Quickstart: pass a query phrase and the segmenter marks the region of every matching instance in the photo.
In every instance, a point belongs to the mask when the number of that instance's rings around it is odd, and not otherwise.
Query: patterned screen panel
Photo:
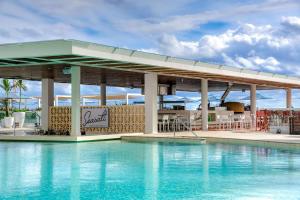
[[[106,106],[109,110],[109,124],[108,128],[87,128],[83,129],[81,126],[81,131],[84,131],[89,134],[102,134],[125,133],[139,133],[144,132],[145,120],[144,109],[144,105],[126,105],[122,106]],[[49,115],[49,129],[56,131],[71,131],[71,107],[51,107]],[[90,108],[92,107],[85,106],[85,108]]]

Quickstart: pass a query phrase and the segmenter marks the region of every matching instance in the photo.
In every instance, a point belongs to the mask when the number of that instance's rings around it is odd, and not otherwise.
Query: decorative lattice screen
[[[107,106],[109,110],[109,128],[85,128],[85,131],[90,134],[98,134],[121,133],[133,133],[144,132],[145,121],[144,112],[144,106],[140,105],[126,105],[122,106]],[[71,131],[71,107],[51,107],[49,112],[49,129],[56,131]],[[90,108],[88,105],[86,108]]]

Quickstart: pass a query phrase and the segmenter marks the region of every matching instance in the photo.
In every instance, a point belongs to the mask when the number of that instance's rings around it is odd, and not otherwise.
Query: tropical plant
[[[7,79],[2,79],[2,83],[0,84],[0,88],[4,91],[5,95],[5,99],[4,97],[3,102],[5,109],[5,116],[8,117],[10,116],[10,101],[9,96],[13,87],[11,84],[11,81]]]
[[[22,91],[26,91],[27,89],[27,87],[23,81],[24,80],[18,80],[16,81],[15,81],[13,86],[15,89],[19,89],[19,110],[21,110],[21,105],[22,95]]]

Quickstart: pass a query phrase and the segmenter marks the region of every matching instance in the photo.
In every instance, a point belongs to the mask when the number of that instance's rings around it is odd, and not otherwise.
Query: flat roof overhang
[[[121,48],[108,46],[73,40],[55,40],[51,41],[47,41],[7,44],[0,45],[0,78],[40,80],[43,78],[52,78],[57,82],[70,82],[70,75],[66,75],[62,73],[63,69],[70,66],[82,66],[82,84],[98,84],[106,81],[108,85],[130,87],[141,87],[143,84],[143,73],[158,73],[160,83],[176,83],[179,90],[195,91],[199,91],[200,85],[200,79],[207,78],[210,82],[210,88],[216,91],[225,89],[229,82],[235,83],[235,89],[244,89],[249,88],[249,84],[254,84],[258,85],[258,89],[283,88],[300,88],[300,78],[291,76],[254,71],[244,69],[212,64],[149,53]]]

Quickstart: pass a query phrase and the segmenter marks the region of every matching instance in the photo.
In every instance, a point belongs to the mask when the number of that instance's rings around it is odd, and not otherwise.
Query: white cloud
[[[41,40],[63,38],[67,38],[71,37],[84,39],[85,37],[82,33],[77,31],[75,27],[67,23],[63,22],[55,21],[49,22],[50,20],[40,16],[35,12],[29,10],[21,6],[8,1],[0,1],[0,20],[2,23],[0,30],[0,42],[2,43],[17,42],[37,40]]]
[[[187,31],[192,30],[198,27],[199,25],[204,24],[210,21],[218,20],[223,21],[234,21],[238,18],[241,19],[245,17],[250,15],[255,18],[255,15],[269,13],[270,16],[274,12],[281,12],[284,10],[291,10],[296,9],[300,7],[298,0],[268,0],[264,1],[260,1],[250,4],[239,4],[232,6],[224,6],[221,10],[220,7],[209,10],[201,12],[197,12],[193,14],[177,15],[173,15],[163,19],[159,18],[139,19],[127,19],[118,21],[117,23],[120,28],[129,32],[139,33],[152,35],[158,33],[171,34],[178,32]]]
[[[258,26],[251,24],[242,24],[239,28],[227,30],[223,33],[216,35],[203,35],[199,40],[189,41],[178,40],[174,35],[164,35],[158,40],[160,44],[160,52],[166,54],[170,54],[174,56],[185,57],[223,64],[238,67],[242,67],[256,70],[280,73],[295,74],[300,75],[300,69],[296,68],[300,62],[300,38],[292,34],[297,32],[297,29],[293,28],[289,29],[289,34],[285,34],[287,23],[296,28],[300,19],[297,17],[284,17],[283,20],[279,26],[265,25]]]
[[[251,3],[240,3],[236,2],[231,5],[218,1],[214,2],[206,1],[200,2],[196,0],[167,0],[162,3],[160,0],[146,0],[142,1],[128,0],[116,0],[112,1],[100,0],[57,0],[47,1],[25,0],[2,0],[0,3],[0,20],[2,23],[0,30],[0,42],[18,42],[32,40],[39,40],[63,38],[70,38],[100,42],[105,41],[113,41],[118,39],[122,42],[121,46],[126,45],[124,41],[133,40],[137,38],[129,38],[128,33],[140,36],[139,40],[150,40],[164,34],[174,34],[185,31],[190,31],[197,28],[201,25],[213,20],[230,22],[249,18],[249,16],[260,15],[268,15],[269,19],[276,13],[280,13],[286,10],[296,12],[300,5],[298,0],[273,0],[255,1]],[[96,34],[94,36],[88,33],[89,30]]]
[[[290,16],[292,17],[282,17],[282,21],[281,24],[287,28],[291,29],[295,31],[300,31],[300,18],[295,16]]]
[[[91,0],[87,1],[81,0],[57,0],[47,1],[25,0],[0,0],[0,43],[66,38],[70,38],[105,43],[112,45],[134,47],[148,52],[169,54],[181,57],[194,58],[205,61],[216,62],[233,66],[266,71],[293,74],[300,74],[299,68],[300,58],[300,18],[292,15],[298,15],[300,6],[299,0],[255,0],[250,3],[236,1],[230,4],[221,1],[173,0],[167,0],[162,3],[160,0],[146,0],[142,1],[130,0]],[[190,34],[194,36],[195,32],[202,31],[201,25],[212,21],[219,21],[227,23],[232,27],[238,22],[240,27],[221,32],[217,32],[199,36],[199,40],[179,39],[179,35],[189,38]],[[60,94],[70,94],[70,86],[58,85],[56,92]],[[27,93],[41,94],[36,87],[31,87],[33,83],[28,83],[30,88]],[[277,18],[287,14],[293,16],[283,17],[278,28],[274,22]],[[86,94],[94,91],[98,92],[99,88],[84,87]],[[126,90],[116,88],[112,91],[123,92]],[[263,23],[272,25],[258,25]],[[149,49],[142,48],[149,45]]]
[[[251,69],[262,71],[266,70],[271,72],[275,72],[279,73],[283,71],[283,70],[280,66],[280,62],[273,57],[262,58],[258,56],[254,56],[252,57],[246,57],[248,58],[241,57],[237,57],[235,60],[239,65],[240,66]]]
[[[285,25],[292,26],[298,28],[300,28],[300,18],[298,17],[293,16],[291,17],[282,17],[282,24]]]

